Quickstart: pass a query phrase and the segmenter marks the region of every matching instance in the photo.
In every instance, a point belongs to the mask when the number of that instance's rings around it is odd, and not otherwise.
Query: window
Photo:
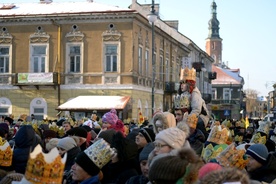
[[[30,114],[33,114],[36,120],[42,120],[46,118],[47,112],[47,104],[45,100],[46,99],[40,98],[36,98],[32,100],[30,104]]]
[[[9,53],[9,49],[10,51],[9,47],[0,47],[0,73],[9,73],[9,57],[10,59]]]
[[[31,45],[31,72],[38,73],[42,73],[47,72],[48,69],[46,65],[47,53],[47,45]]]
[[[0,115],[3,116],[9,116],[9,114],[12,114],[12,105],[10,100],[4,97],[1,97],[0,100]]]
[[[76,73],[80,72],[80,67],[81,61],[80,63],[81,57],[81,47],[76,45],[74,46],[75,45],[71,46],[70,47],[69,51],[70,65],[70,72]]]
[[[149,50],[146,50],[145,55],[145,75],[148,76],[149,74]]]
[[[216,88],[212,88],[212,94],[211,92],[212,96],[212,99],[216,100],[217,98],[217,89]]]
[[[163,73],[164,75],[163,71],[164,73],[163,69],[164,61],[163,60],[163,56],[160,56],[159,70],[159,75],[160,81],[163,81]]]
[[[223,99],[226,100],[231,100],[231,93],[230,88],[224,88],[223,91]]]
[[[166,58],[165,65],[165,80],[168,81],[169,81],[170,73],[169,60],[170,59]]]
[[[139,64],[138,68],[139,72],[138,70],[139,74],[142,74],[142,47],[139,46],[138,53],[138,66]]]
[[[105,71],[108,72],[117,72],[117,63],[118,51],[117,53],[118,46],[116,45],[106,45],[105,48]]]

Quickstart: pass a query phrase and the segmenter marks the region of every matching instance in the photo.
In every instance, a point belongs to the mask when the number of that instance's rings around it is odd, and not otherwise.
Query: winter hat
[[[156,141],[155,140],[155,135],[153,130],[149,128],[141,128],[139,131],[145,138],[146,139],[148,143]]]
[[[6,132],[4,133],[9,133],[9,128],[7,124],[5,123],[0,123],[0,128],[4,130]]]
[[[171,127],[167,129],[165,129],[161,131],[156,135],[155,140],[159,140],[167,144],[174,149],[178,149],[182,147],[184,144],[186,140],[186,139],[189,135],[189,129],[188,125],[182,122],[179,122],[177,126],[178,127]]]
[[[46,150],[49,151],[57,146],[57,145],[59,141],[59,139],[57,138],[52,138],[52,140],[51,138],[47,144],[46,142]]]
[[[53,130],[45,130],[43,133],[44,138],[56,138],[57,137],[57,133]]]
[[[57,146],[58,147],[63,149],[67,151],[68,151],[77,146],[77,144],[75,140],[71,137],[65,137],[61,139],[59,139]]]
[[[211,162],[207,163],[199,169],[199,179],[201,179],[207,174],[213,171],[222,169],[222,165],[221,167],[218,163],[214,163]]]
[[[67,131],[66,134],[72,136],[78,136],[83,138],[87,138],[87,130],[86,132],[85,128],[81,127],[77,127],[73,128]]]
[[[112,125],[110,126],[114,126],[116,123],[118,119],[117,113],[115,109],[111,109],[110,112],[105,113],[102,118],[102,122],[104,123],[108,123]]]
[[[124,124],[119,118],[113,126],[112,126],[116,131],[120,131],[125,137],[126,133],[125,135],[125,129]]]
[[[5,121],[6,120],[10,123],[8,124],[12,124],[13,123],[13,119],[9,117],[5,117],[4,120]]]
[[[199,156],[197,156],[194,150],[190,148],[183,148],[177,153],[179,154],[175,155],[160,154],[154,157],[150,165],[149,174],[149,180],[153,183],[174,183],[181,178],[183,179],[183,183],[188,183],[187,180],[191,182],[191,183],[196,181],[198,176],[198,171],[200,167],[202,167],[203,163]]]
[[[265,164],[269,153],[268,152],[268,151],[265,145],[263,144],[256,144],[252,145],[247,149],[246,154],[251,156],[252,157],[257,161],[263,165]]]
[[[173,114],[169,112],[163,112],[164,115],[168,121],[168,127],[175,127],[176,125],[176,120],[174,114]]]
[[[108,143],[103,139],[100,139],[97,141],[85,150],[77,155],[75,162],[85,171],[90,175],[93,176],[97,175],[100,171],[100,169],[110,161],[112,156],[114,153],[114,152],[110,147]]]
[[[140,162],[144,160],[148,160],[148,157],[149,155],[154,149],[155,148],[153,142],[149,143],[142,149],[142,150],[139,155],[139,162]]]
[[[109,129],[104,131],[103,132],[102,130],[98,136],[98,138],[103,138],[107,143],[111,144],[112,142],[113,137],[116,133],[117,132],[113,129]]]

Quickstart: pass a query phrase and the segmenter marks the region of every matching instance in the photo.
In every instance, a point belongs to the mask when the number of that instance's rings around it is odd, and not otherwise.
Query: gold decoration
[[[257,133],[253,135],[250,141],[250,143],[254,143],[258,144],[258,143],[262,144],[266,144],[266,136],[261,136],[261,134],[262,133],[258,132]]]
[[[204,160],[206,163],[210,161],[212,159],[216,158],[223,150],[227,148],[228,145],[227,144],[223,144],[217,145],[213,147],[213,146],[211,143],[209,144],[204,148],[203,149],[201,155],[201,156]]]
[[[190,69],[187,67],[185,69],[181,69],[180,81],[181,80],[183,81],[190,80],[196,81],[196,70],[194,68]]]
[[[11,166],[12,162],[13,153],[13,149],[12,149],[7,141],[2,139],[2,137],[0,137],[0,166],[2,166],[6,167]]]
[[[198,120],[198,118],[196,114],[190,114],[189,116],[188,114],[187,123],[188,124],[190,128],[196,129],[197,124]]]
[[[223,126],[217,126],[217,125],[212,128],[210,133],[207,139],[207,141],[212,142],[218,144],[225,144],[227,142],[229,135],[228,129],[227,128],[223,128]]]
[[[239,169],[244,169],[247,164],[249,160],[245,156],[245,150],[237,150],[233,142],[232,144],[231,144],[217,156],[216,160],[224,167],[235,167]]]
[[[183,109],[185,108],[189,110],[191,108],[190,106],[191,94],[187,92],[185,92],[180,95],[176,95],[174,99],[174,103],[175,109]]]
[[[34,150],[30,155],[27,165],[25,175],[26,180],[34,184],[58,184],[62,183],[63,174],[67,155],[65,155],[62,159],[58,152],[57,148],[52,149],[48,154],[43,153],[40,145],[37,145]]]

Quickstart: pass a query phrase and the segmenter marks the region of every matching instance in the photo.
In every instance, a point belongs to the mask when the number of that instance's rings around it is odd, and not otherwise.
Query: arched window
[[[0,116],[5,116],[5,117],[10,115],[11,113],[12,115],[12,106],[11,102],[8,98],[2,97],[0,99]]]
[[[46,103],[45,99],[41,98],[36,98],[32,100],[30,104],[30,114],[33,114],[36,120],[42,120],[46,118],[47,116],[47,101]]]

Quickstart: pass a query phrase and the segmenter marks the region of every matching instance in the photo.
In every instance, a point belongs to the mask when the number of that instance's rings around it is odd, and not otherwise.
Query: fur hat
[[[105,113],[102,118],[102,122],[104,123],[108,123],[111,124],[112,127],[115,125],[118,119],[117,113],[115,109],[111,109],[110,112]]]
[[[49,130],[51,129],[47,130],[44,130],[43,134],[44,138],[56,138],[57,136],[57,132],[56,132],[53,130]]]
[[[142,150],[139,155],[139,162],[140,162],[144,160],[148,160],[148,157],[149,155],[154,149],[155,148],[153,142],[149,143],[142,149]]]
[[[201,157],[197,156],[193,149],[189,148],[182,148],[178,153],[176,156],[164,154],[161,154],[154,157],[151,163],[149,171],[149,180],[153,183],[175,183],[180,179],[184,181],[181,183],[191,183],[196,181],[198,176],[198,172],[199,168],[203,166],[203,161],[199,158]]]
[[[189,129],[188,125],[184,122],[179,122],[177,126],[178,127],[172,127],[165,129],[161,131],[156,135],[155,140],[160,140],[160,141],[165,143],[174,149],[178,149],[182,147],[184,144],[186,140],[186,139],[189,135]]]
[[[263,165],[265,164],[269,153],[268,152],[267,147],[263,144],[254,144],[252,145],[246,150],[246,154],[251,156],[252,157],[257,161]]]
[[[148,143],[156,141],[155,140],[155,135],[153,130],[149,128],[141,128],[139,131],[145,138],[146,139]]]
[[[77,144],[75,140],[71,137],[65,137],[61,139],[59,139],[57,146],[58,147],[63,149],[67,151],[68,151],[77,146]]]
[[[113,151],[107,143],[103,139],[99,139],[99,140],[92,144],[92,145],[82,152],[79,153],[76,158],[75,162],[86,172],[91,176],[93,176],[97,175],[100,171],[100,169],[110,161],[112,156],[114,153]]]
[[[154,125],[153,126],[153,129],[155,134],[159,133],[158,127],[159,127],[163,130],[168,128],[170,127],[174,127],[176,126],[176,122],[175,117],[172,113],[168,112],[159,112],[154,115],[150,124]],[[157,123],[158,119],[162,124],[158,125]]]

